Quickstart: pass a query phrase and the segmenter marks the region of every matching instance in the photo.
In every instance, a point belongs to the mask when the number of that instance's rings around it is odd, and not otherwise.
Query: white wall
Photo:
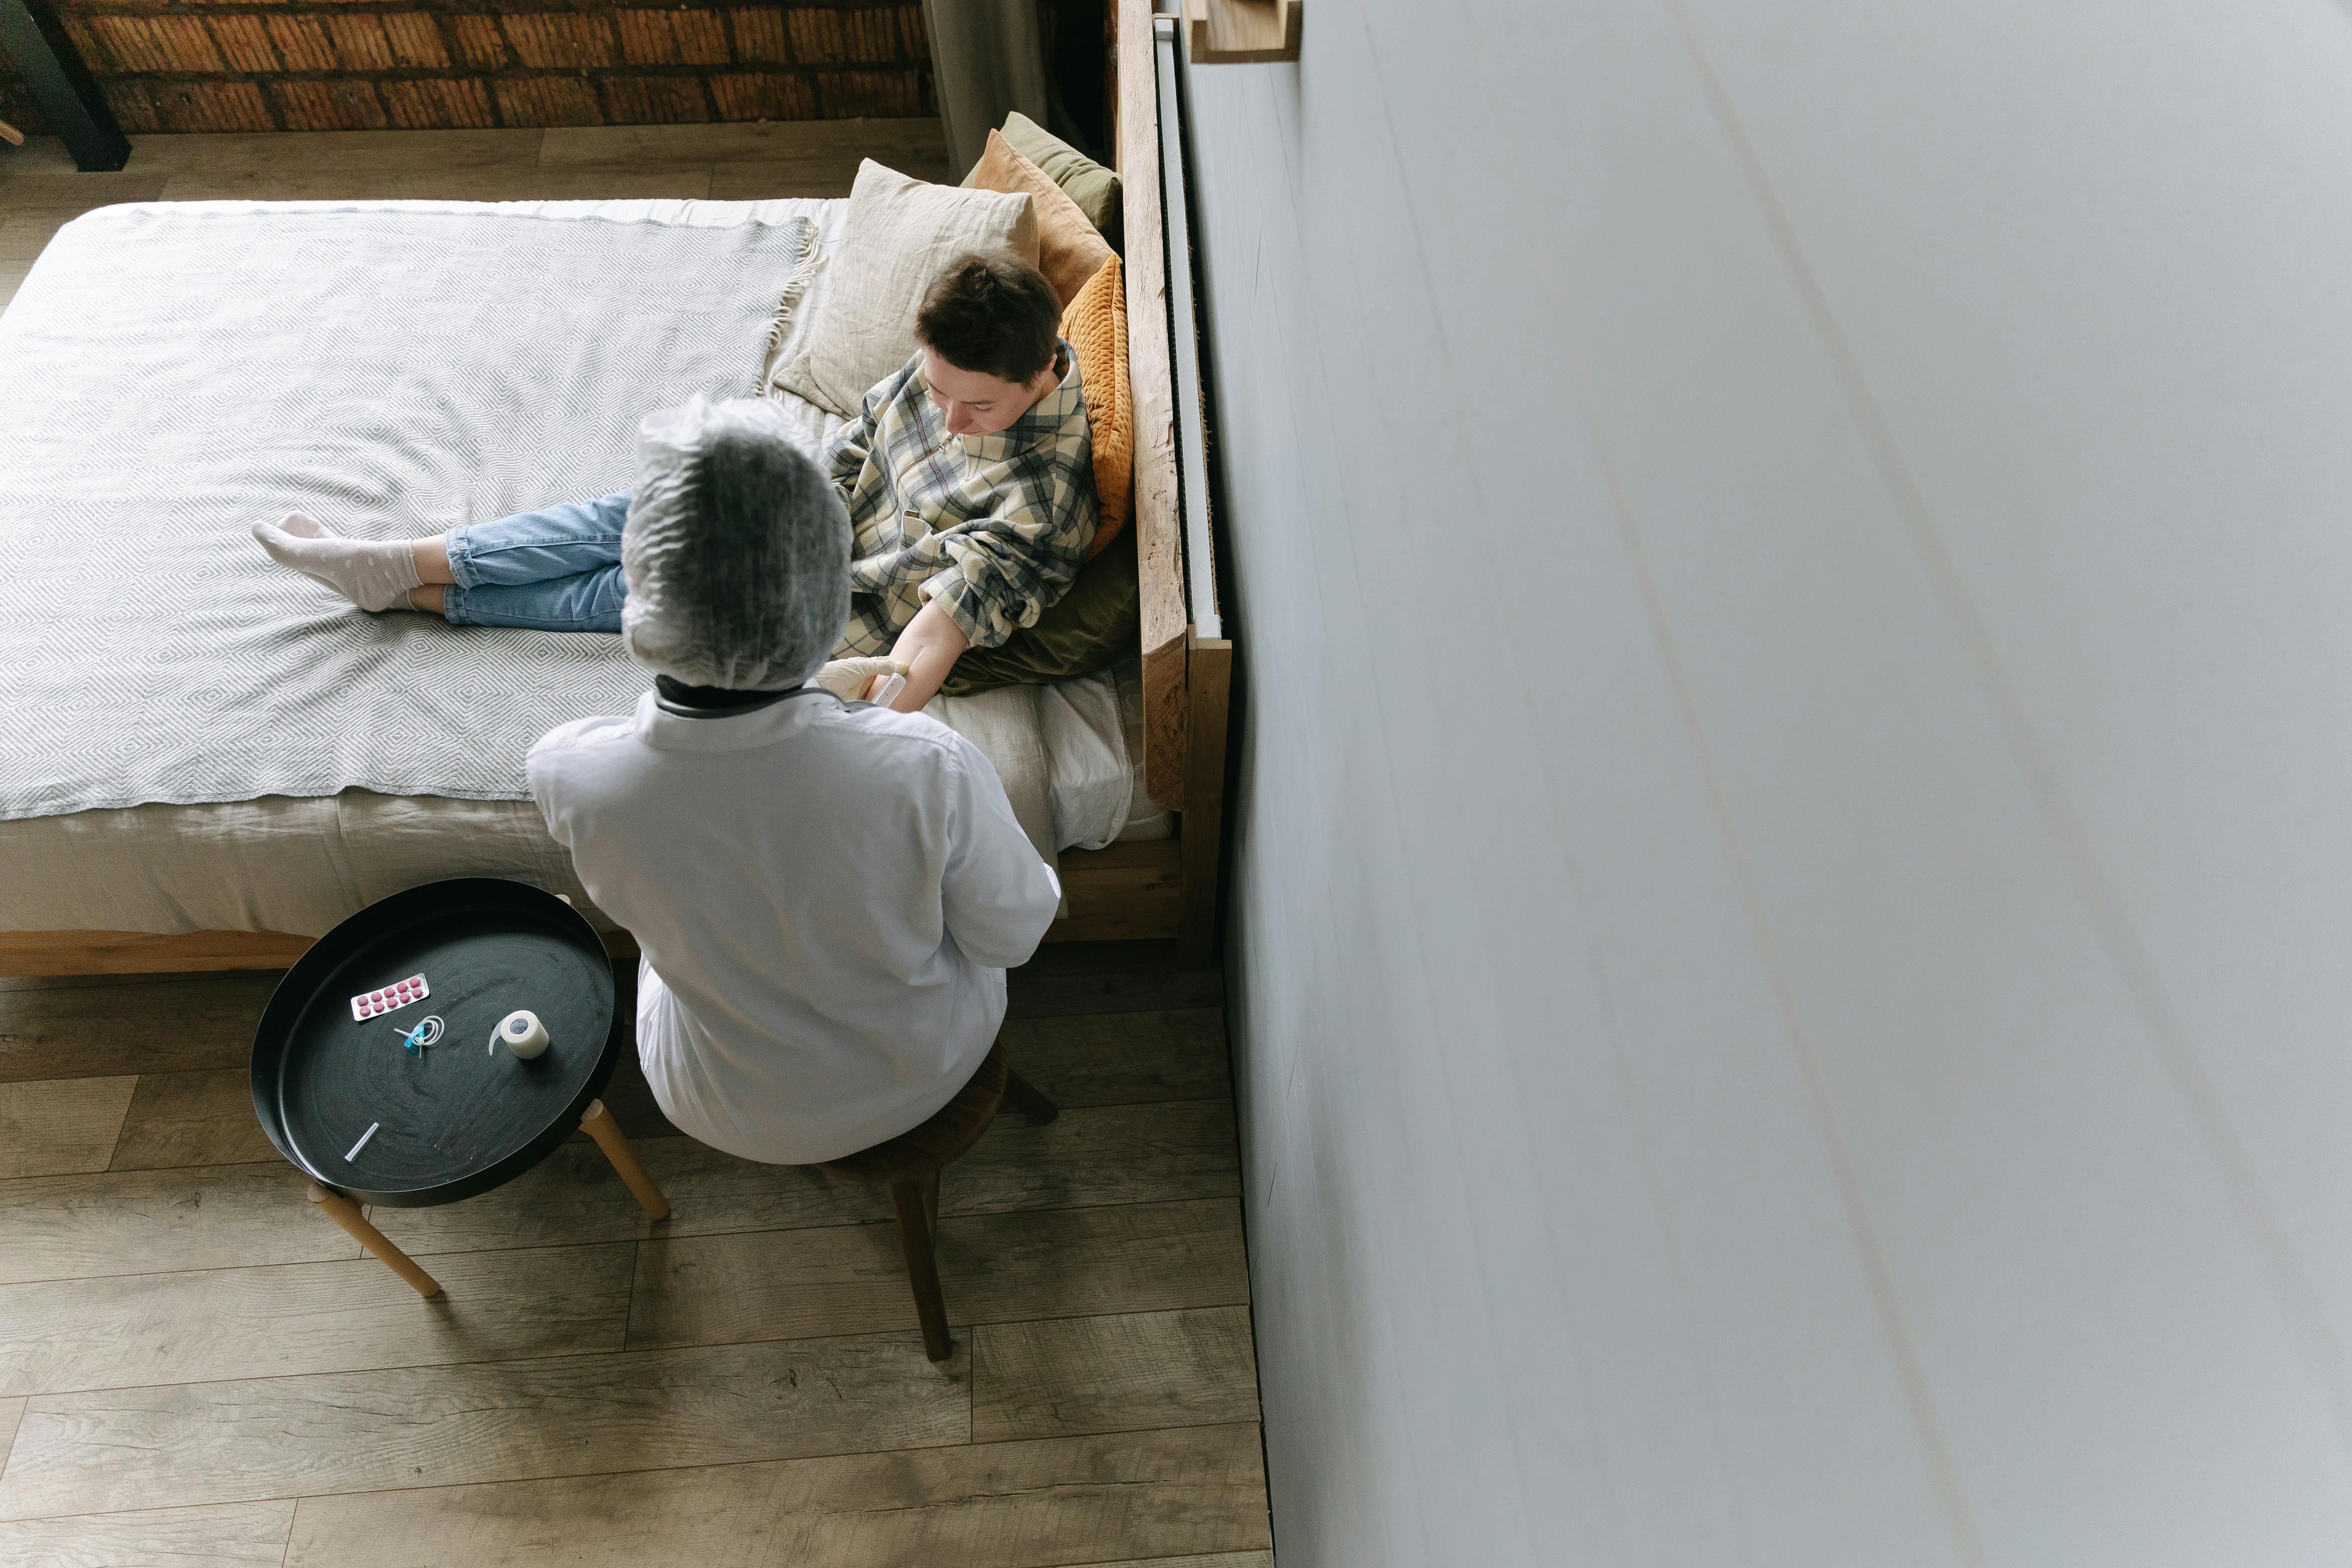
[[[1192,69],[1197,193],[1246,680],[1231,952],[1269,1453],[1283,1568],[1435,1564],[2304,1565],[2352,1562],[2352,25],[2325,0],[1315,0],[1300,65]]]

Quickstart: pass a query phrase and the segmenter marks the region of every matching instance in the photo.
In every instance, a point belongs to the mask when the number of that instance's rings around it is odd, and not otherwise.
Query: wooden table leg
[[[363,1216],[358,1205],[349,1198],[314,1183],[309,1186],[308,1197],[354,1238],[381,1259],[424,1297],[430,1298],[440,1293],[441,1288],[436,1280],[393,1244]]]
[[[671,1213],[666,1199],[636,1158],[624,1133],[599,1100],[591,1102],[581,1126],[595,1141],[644,1209],[649,1220],[660,1221]]]

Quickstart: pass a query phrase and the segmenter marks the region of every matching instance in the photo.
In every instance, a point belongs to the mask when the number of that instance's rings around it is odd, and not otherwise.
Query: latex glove
[[[830,661],[822,667],[814,678],[818,685],[845,700],[864,700],[870,685],[877,676],[907,675],[909,668],[905,662],[887,658],[867,657]]]

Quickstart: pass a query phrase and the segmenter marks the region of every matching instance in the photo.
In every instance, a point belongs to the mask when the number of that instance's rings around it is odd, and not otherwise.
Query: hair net
[[[800,686],[829,658],[848,615],[850,524],[835,489],[816,465],[790,443],[784,416],[772,404],[750,399],[709,403],[698,395],[681,408],[649,416],[641,423],[637,479],[623,533],[622,562],[627,588],[621,633],[627,650],[654,670],[690,685],[740,689],[782,689]]]

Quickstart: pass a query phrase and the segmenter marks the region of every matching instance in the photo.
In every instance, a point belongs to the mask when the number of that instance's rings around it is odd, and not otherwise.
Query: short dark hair
[[[1028,383],[1055,361],[1062,306],[1044,274],[1005,251],[968,252],[949,262],[927,289],[916,316],[915,337],[956,367],[1017,384]]]

